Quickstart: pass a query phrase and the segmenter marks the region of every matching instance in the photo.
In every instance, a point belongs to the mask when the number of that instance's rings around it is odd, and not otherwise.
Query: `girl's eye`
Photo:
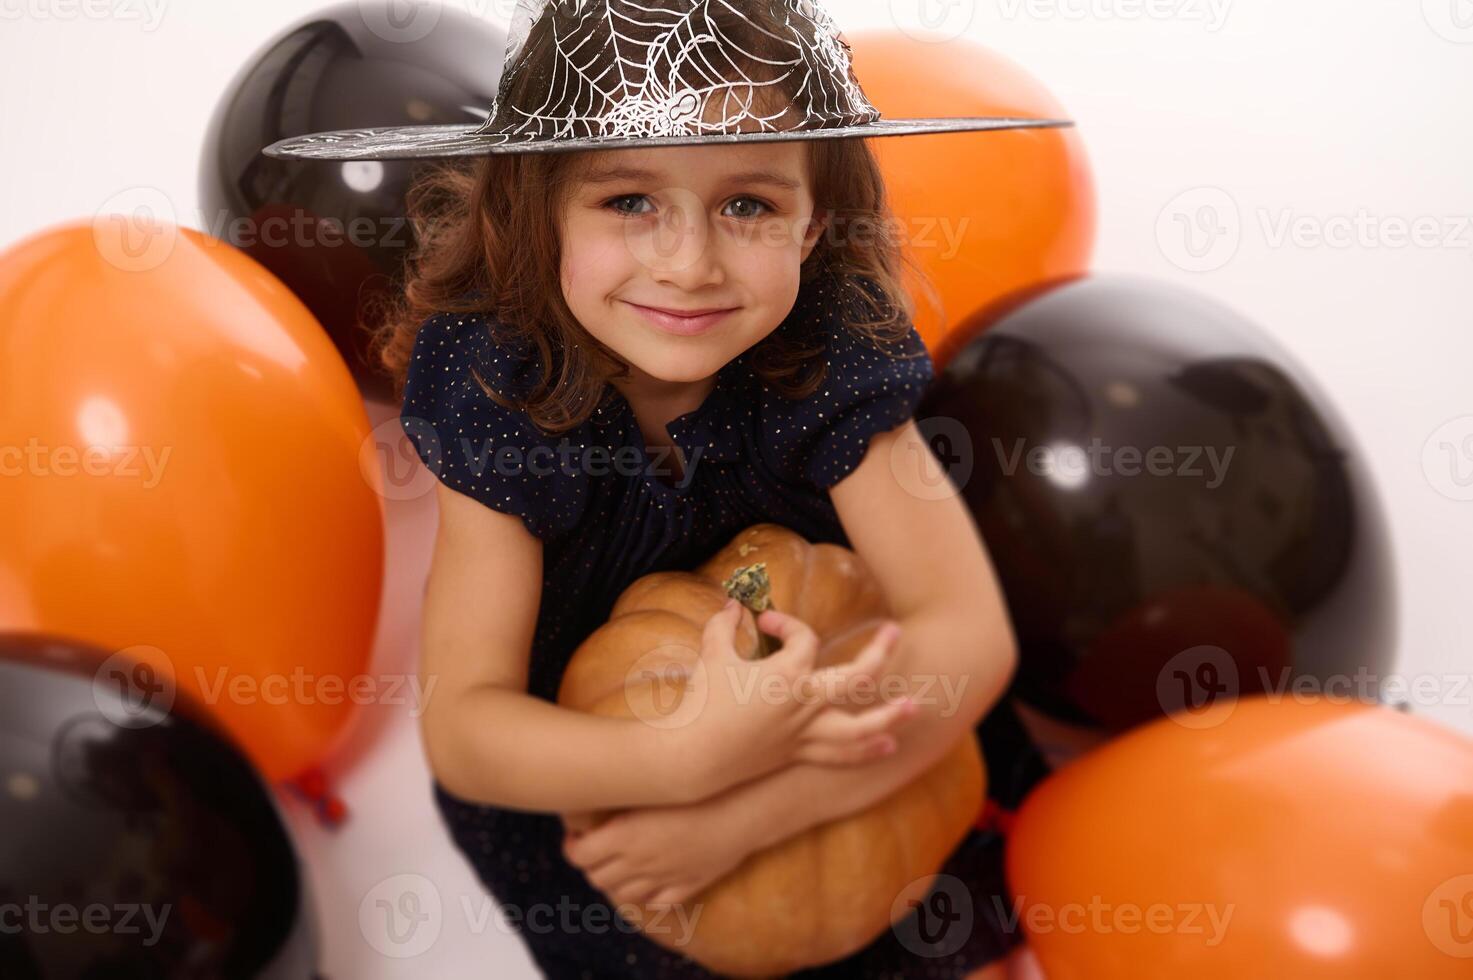
[[[755,213],[750,213],[745,215],[738,216],[752,218],[760,217],[763,212],[769,212],[773,209],[764,202],[759,199],[752,197],[740,197],[735,199],[731,203],[744,202],[754,205],[761,210]]]
[[[651,212],[638,210],[629,210],[620,206],[621,202],[638,202],[647,201],[646,195],[637,194],[629,194],[611,198],[604,202],[603,206],[622,216],[631,217],[642,215]],[[745,202],[749,205],[754,205],[758,211],[734,215],[739,218],[748,219],[755,218],[773,210],[765,201],[752,197],[739,197],[733,199],[731,203]]]
[[[617,214],[625,216],[634,216],[643,212],[624,210],[618,206],[620,202],[635,201],[641,201],[645,200],[644,195],[634,194],[630,194],[611,198],[604,202],[603,206],[612,210]]]

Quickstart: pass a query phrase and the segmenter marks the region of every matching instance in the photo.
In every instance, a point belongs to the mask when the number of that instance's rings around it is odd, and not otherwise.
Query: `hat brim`
[[[557,152],[681,145],[726,144],[742,142],[779,142],[810,139],[861,138],[1074,126],[1074,121],[1004,117],[940,117],[919,119],[883,119],[861,125],[808,130],[641,137],[610,136],[566,139],[530,134],[483,133],[478,126],[448,125],[417,125],[326,131],[278,140],[261,150],[268,157],[290,159],[341,160],[377,160],[455,157],[510,153]]]

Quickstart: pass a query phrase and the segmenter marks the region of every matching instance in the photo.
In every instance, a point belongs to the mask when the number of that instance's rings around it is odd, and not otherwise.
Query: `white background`
[[[964,34],[1014,59],[1049,87],[1078,124],[1095,169],[1100,213],[1096,269],[1154,276],[1210,294],[1262,325],[1316,377],[1354,431],[1373,472],[1392,524],[1402,612],[1398,653],[1403,674],[1434,676],[1443,701],[1416,710],[1473,734],[1472,691],[1453,692],[1469,672],[1473,616],[1473,499],[1473,465],[1473,225],[1473,6],[1466,0],[1092,0],[956,2],[829,0],[827,7],[844,29],[929,25]],[[162,190],[185,225],[197,213],[197,169],[205,127],[222,87],[260,44],[321,6],[302,2],[0,0],[0,129],[5,149],[0,195],[0,248],[60,221],[91,217],[122,191],[141,185]],[[326,972],[330,977],[534,976],[518,944],[481,916],[483,894],[435,822],[412,720],[403,707],[370,713],[332,768],[353,815],[338,831],[324,831],[299,804],[285,801],[317,895]],[[388,570],[378,669],[412,669],[418,627],[405,596],[420,593],[433,531],[433,497],[390,503]],[[415,958],[385,958],[359,929],[358,908],[376,889],[424,886],[399,874],[424,875],[443,907],[439,937]],[[1228,201],[1242,218],[1234,253],[1207,272],[1182,268],[1182,242],[1157,230],[1205,197]],[[1361,216],[1372,230],[1366,241],[1326,243],[1340,222]],[[454,5],[506,23],[512,0],[465,0]],[[1273,229],[1287,217],[1320,231],[1319,240],[1277,241]],[[1438,229],[1433,243],[1403,244],[1395,228],[1421,219]]]

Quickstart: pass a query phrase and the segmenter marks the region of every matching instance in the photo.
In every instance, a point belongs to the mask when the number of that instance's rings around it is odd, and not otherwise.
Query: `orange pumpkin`
[[[974,823],[984,798],[985,776],[977,740],[970,733],[928,771],[870,808],[813,828],[748,858],[728,875],[684,903],[697,924],[692,934],[669,929],[670,909],[622,907],[635,926],[666,924],[646,931],[649,938],[722,974],[741,977],[774,976],[839,959],[868,945],[929,892],[936,873]],[[833,544],[812,544],[786,528],[767,523],[750,526],[694,572],[655,572],[632,583],[615,603],[608,620],[576,649],[560,686],[558,703],[603,716],[639,718],[655,724],[677,711],[684,692],[682,671],[698,661],[704,625],[732,593],[753,613],[772,606],[805,621],[820,638],[819,667],[852,660],[890,614],[877,581],[853,551]],[[745,659],[765,655],[776,641],[757,630],[753,616],[744,613],[735,645]],[[565,815],[569,828],[594,827],[609,814]]]

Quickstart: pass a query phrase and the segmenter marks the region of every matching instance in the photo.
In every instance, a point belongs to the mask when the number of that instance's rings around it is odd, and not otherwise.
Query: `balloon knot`
[[[1011,831],[1015,817],[1015,812],[1002,807],[995,799],[987,798],[975,824],[976,829],[994,832],[1002,836],[1007,836]]]
[[[320,823],[331,828],[340,825],[346,818],[348,814],[347,808],[342,799],[331,792],[326,775],[319,769],[314,768],[303,773],[294,779],[288,781],[287,785],[297,796],[312,807]]]

